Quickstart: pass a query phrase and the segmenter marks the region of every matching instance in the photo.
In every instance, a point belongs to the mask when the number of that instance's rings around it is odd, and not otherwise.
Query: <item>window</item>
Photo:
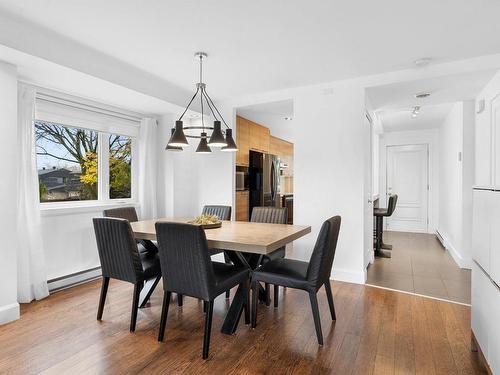
[[[40,200],[43,208],[57,208],[57,202],[64,207],[86,206],[85,202],[95,205],[95,203],[111,204],[134,201],[137,195],[136,191],[137,181],[136,164],[134,158],[141,117],[136,114],[83,99],[42,89],[37,91],[34,122]]]
[[[119,135],[109,135],[109,195],[110,199],[131,198],[131,162],[132,140],[130,137]]]
[[[35,121],[36,150],[39,182],[40,202],[51,202],[93,200],[98,200],[98,132],[90,130],[69,127],[52,123],[40,121]]]

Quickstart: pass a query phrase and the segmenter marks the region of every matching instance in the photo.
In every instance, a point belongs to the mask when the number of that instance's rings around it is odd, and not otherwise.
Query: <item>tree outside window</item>
[[[38,169],[40,201],[45,202],[92,200],[98,200],[98,132],[93,130],[75,128],[37,120],[35,124],[36,148]],[[119,135],[109,135],[109,198],[131,198],[131,138]]]

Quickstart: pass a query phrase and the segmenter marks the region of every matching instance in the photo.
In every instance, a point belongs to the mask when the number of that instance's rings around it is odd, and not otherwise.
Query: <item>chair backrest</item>
[[[391,194],[389,197],[388,206],[387,213],[388,211],[388,216],[391,216],[395,210],[398,198],[398,195],[396,194]]]
[[[124,208],[120,208],[108,209],[103,211],[104,217],[109,217],[126,219],[130,222],[134,222],[138,221],[138,218],[137,213],[135,207],[122,207]]]
[[[125,219],[117,218],[94,218],[93,221],[94,228],[102,271],[103,276],[122,280],[134,283],[142,280],[142,274],[143,270],[137,246],[129,221]]]
[[[215,289],[215,277],[204,230],[199,226],[180,223],[156,222],[156,228],[157,238],[159,246],[159,254],[163,280],[165,290],[202,299],[206,301],[213,299],[215,297],[212,293]]]
[[[307,278],[310,283],[318,289],[329,279],[334,258],[340,228],[341,220],[341,216],[335,216],[325,221],[322,226],[317,239],[313,252],[311,256],[307,273]]]
[[[280,224],[286,224],[288,219],[288,211],[286,207],[282,208],[275,207],[271,207],[265,206],[267,207],[255,207],[253,208],[250,221],[253,222],[267,223]]]
[[[206,205],[203,207],[202,214],[210,215],[214,215],[217,216],[220,220],[224,220],[227,221],[231,219],[231,206],[215,205]]]

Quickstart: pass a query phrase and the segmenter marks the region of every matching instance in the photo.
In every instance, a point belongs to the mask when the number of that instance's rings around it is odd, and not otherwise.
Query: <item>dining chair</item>
[[[266,206],[262,207],[258,206],[253,208],[250,220],[252,222],[279,224],[287,224],[288,218],[288,210],[285,206],[284,208]],[[263,256],[261,263],[262,264],[266,263],[271,260],[285,257],[286,247],[284,246],[271,253]],[[279,286],[274,284],[274,307],[278,308],[279,290]],[[270,306],[270,288],[268,283],[265,284],[266,305]]]
[[[245,323],[250,323],[249,278],[249,271],[246,267],[211,261],[207,242],[204,230],[199,226],[180,223],[157,222],[156,229],[159,247],[159,256],[163,275],[164,293],[163,303],[158,341],[163,341],[171,294],[173,292],[201,299],[206,307],[205,326],[203,345],[203,360],[208,357],[214,302],[215,298],[229,289],[240,284],[246,293],[245,308]]]
[[[144,282],[152,279],[158,282],[161,276],[160,263],[159,258],[157,253],[139,253],[137,245],[129,221],[125,219],[117,218],[94,218],[93,223],[97,244],[103,278],[97,316],[97,320],[101,321],[110,278],[116,279],[132,283],[134,288],[130,327],[130,333],[135,331],[140,294],[144,284]],[[149,297],[147,295],[145,302]]]
[[[135,207],[121,207],[119,208],[108,209],[103,211],[103,217],[109,217],[120,218],[128,220],[130,223],[138,221],[138,216]],[[153,241],[141,239],[136,241],[138,245],[138,251],[141,253],[147,253],[156,254],[158,251],[156,244]],[[149,296],[152,294],[156,286],[160,279],[152,281],[149,292]],[[183,295],[177,295],[178,306],[180,307],[183,306]],[[145,299],[143,306],[147,301]]]
[[[322,226],[309,262],[280,258],[269,261],[252,273],[252,288],[254,292],[252,300],[252,328],[256,328],[257,316],[257,283],[262,282],[308,291],[319,345],[323,345],[323,339],[317,297],[318,291],[324,284],[330,310],[332,320],[336,320],[336,317],[332,292],[330,282],[330,275],[335,253],[340,228],[341,220],[341,216],[335,216],[325,221]]]
[[[219,220],[226,221],[232,220],[231,219],[232,206],[218,205],[205,205],[202,210],[202,215],[213,215],[218,216]],[[211,255],[219,254],[225,251],[222,249],[212,249],[212,247],[209,251]],[[231,262],[228,256],[224,252],[224,258],[226,263],[230,264]],[[228,298],[230,297],[230,292],[228,289],[225,294],[225,297]]]
[[[103,217],[109,217],[120,218],[128,220],[130,223],[138,221],[138,216],[135,207],[121,207],[119,208],[108,209],[103,211]],[[137,240],[139,252],[152,252],[157,253],[157,247],[152,241],[148,240]]]

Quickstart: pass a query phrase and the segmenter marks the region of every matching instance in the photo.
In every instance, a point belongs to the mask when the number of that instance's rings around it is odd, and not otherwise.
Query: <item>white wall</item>
[[[440,183],[439,206],[439,219],[438,230],[444,241],[445,246],[459,266],[469,268],[471,260],[472,210],[472,190],[474,171],[474,139],[473,135],[474,123],[474,101],[456,103],[453,107],[440,128]]]
[[[387,146],[418,144],[428,144],[429,150],[429,183],[430,187],[429,196],[429,220],[428,233],[434,233],[438,225],[439,211],[439,194],[440,178],[439,161],[440,157],[439,146],[439,129],[428,129],[423,130],[396,132],[389,132],[380,135],[380,190],[380,207],[387,207],[386,184],[387,156]]]
[[[100,266],[96,243],[92,223],[92,217],[101,217],[104,207],[87,208],[64,210],[43,210],[41,220],[43,245],[46,262],[46,271],[48,280],[65,276],[75,273],[88,270]]]
[[[17,225],[16,221],[17,213],[17,170],[16,166],[17,140],[17,71],[15,66],[0,62],[0,124],[3,135],[0,139],[1,172],[0,185],[0,206],[2,210],[0,221],[2,244],[0,248],[0,325],[19,318],[19,305],[17,301]]]

